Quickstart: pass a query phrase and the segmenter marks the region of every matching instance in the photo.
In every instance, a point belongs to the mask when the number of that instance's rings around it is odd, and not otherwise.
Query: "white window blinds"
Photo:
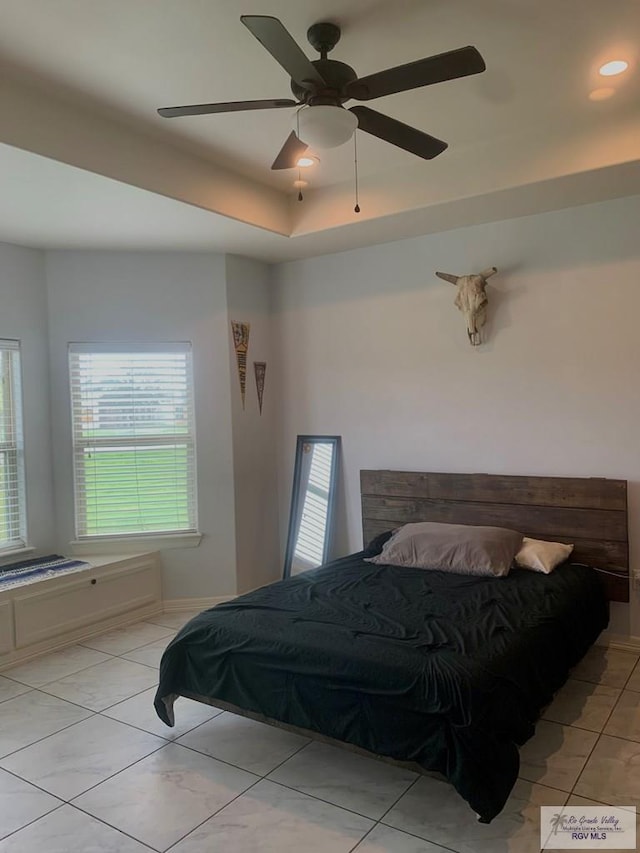
[[[70,344],[69,351],[73,443],[76,531],[77,538],[196,531],[197,524],[192,354],[190,344],[126,345]]]
[[[330,444],[314,444],[308,468],[307,484],[295,548],[294,555],[305,563],[305,568],[320,566],[323,561],[325,545],[330,483],[334,449]]]
[[[26,543],[26,508],[24,474],[24,459],[20,359],[19,341],[0,340],[0,551],[6,551],[24,547]]]

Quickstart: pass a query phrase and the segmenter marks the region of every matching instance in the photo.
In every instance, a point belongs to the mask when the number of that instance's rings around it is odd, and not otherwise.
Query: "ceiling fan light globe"
[[[323,149],[337,147],[349,141],[352,137],[358,125],[358,121],[355,115],[342,107],[327,105],[303,106],[298,112],[294,120],[294,128],[300,139],[312,148]]]

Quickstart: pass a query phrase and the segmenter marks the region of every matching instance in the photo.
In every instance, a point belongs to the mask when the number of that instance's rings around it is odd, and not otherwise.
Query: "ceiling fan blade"
[[[297,165],[298,160],[308,148],[307,144],[303,142],[299,139],[294,131],[292,131],[278,154],[271,167],[272,170],[279,170],[293,168]]]
[[[322,86],[327,86],[323,78],[278,18],[270,16],[244,15],[240,20],[285,70],[296,83],[302,85],[309,81]]]
[[[439,155],[448,147],[447,143],[395,119],[363,106],[350,107],[350,111],[356,115],[359,129],[364,131],[409,152],[425,159],[431,159]]]
[[[273,99],[271,100],[259,100],[191,105],[162,108],[158,109],[158,113],[163,117],[177,117],[251,110],[270,109],[297,106],[297,102],[291,99]]]
[[[345,88],[345,93],[348,97],[360,100],[368,100],[482,72],[487,68],[481,55],[475,47],[468,46],[389,69],[361,78],[350,83]]]

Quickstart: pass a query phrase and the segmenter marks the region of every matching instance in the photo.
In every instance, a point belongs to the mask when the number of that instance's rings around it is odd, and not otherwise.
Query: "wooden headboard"
[[[629,573],[626,481],[596,478],[568,478],[471,474],[426,473],[382,470],[362,470],[361,478],[363,532],[365,544],[378,534],[404,523],[426,521],[501,526],[515,529],[530,537],[570,543],[574,543],[573,561],[586,563],[600,570],[610,600],[629,602]]]

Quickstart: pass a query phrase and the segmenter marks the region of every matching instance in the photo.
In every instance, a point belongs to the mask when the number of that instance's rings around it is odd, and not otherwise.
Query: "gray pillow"
[[[522,545],[523,535],[513,530],[497,527],[462,525],[431,522],[405,524],[386,542],[380,554],[366,560],[371,563],[437,570],[463,574],[500,577],[508,574],[516,554]]]

